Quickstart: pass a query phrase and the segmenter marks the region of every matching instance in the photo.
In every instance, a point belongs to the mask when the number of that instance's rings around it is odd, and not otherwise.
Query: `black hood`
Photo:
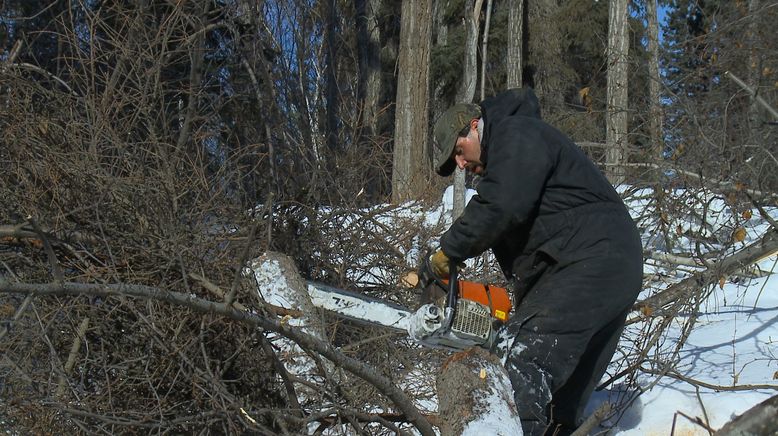
[[[488,158],[488,143],[489,135],[492,126],[497,124],[506,117],[515,116],[523,116],[541,119],[540,107],[538,99],[531,88],[513,88],[482,101],[480,105],[482,109],[482,118],[484,122],[483,137],[481,140],[481,160],[486,166]]]

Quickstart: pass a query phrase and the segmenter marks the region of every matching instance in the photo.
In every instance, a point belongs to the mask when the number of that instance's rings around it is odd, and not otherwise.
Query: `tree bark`
[[[431,0],[403,0],[401,11],[400,47],[398,60],[399,66],[396,103],[393,170],[392,177],[392,199],[396,204],[413,198],[415,189],[420,187],[420,182],[427,173],[428,154],[427,149],[427,140],[429,109],[429,72],[431,41]]]
[[[749,123],[752,133],[761,126],[759,108],[756,98],[759,94],[759,89],[762,67],[757,44],[758,20],[757,11],[759,7],[759,0],[748,0],[748,11],[749,15],[748,19],[747,44],[749,52],[748,61],[749,62],[748,69],[749,85],[754,92],[751,96],[751,102],[748,113]]]
[[[484,32],[482,36],[481,66],[481,75],[480,100],[485,100],[486,75],[486,66],[488,62],[488,58],[487,54],[489,33],[492,9],[492,0],[487,0],[487,4],[485,17]]]
[[[327,137],[327,143],[330,154],[327,162],[330,169],[334,169],[334,153],[338,148],[338,122],[339,96],[337,78],[337,60],[338,56],[337,35],[337,21],[336,0],[328,0],[325,6],[326,10],[325,14],[326,42],[326,91],[327,95],[326,110],[327,129],[326,133]]]
[[[523,24],[524,0],[509,0],[508,5],[508,35],[506,68],[507,74],[506,87],[509,89],[522,86],[522,58],[523,36]]]
[[[355,0],[355,5],[357,17],[357,46],[359,58],[358,99],[362,106],[362,122],[365,134],[373,137],[379,133],[378,127],[379,105],[381,92],[380,29],[378,21],[378,12],[381,6],[381,0]]]
[[[563,81],[562,73],[564,65],[562,51],[562,36],[557,22],[559,5],[557,0],[535,0],[526,2],[528,19],[524,24],[528,30],[528,58],[529,64],[527,70],[531,72],[531,76],[524,78],[536,91],[544,114],[559,114],[564,108],[564,99],[563,93],[566,85]]]
[[[478,21],[482,0],[465,0],[464,21],[466,32],[464,52],[462,80],[458,89],[456,97],[456,103],[472,103],[475,95],[477,79],[477,59]],[[453,209],[452,214],[452,220],[458,218],[464,210],[465,204],[465,171],[457,168],[454,173]]]
[[[655,159],[661,159],[661,154],[664,150],[663,129],[663,114],[661,106],[661,78],[659,70],[659,48],[658,29],[659,25],[657,17],[657,0],[646,0],[646,10],[648,26],[648,43],[649,59],[648,63],[649,75],[649,112],[650,138]]]
[[[512,387],[506,371],[497,357],[480,348],[476,347],[469,350],[455,354],[445,362],[437,378],[437,395],[439,399],[438,422],[442,435],[521,434],[521,424],[514,401]]]
[[[609,7],[608,54],[607,95],[606,140],[607,145],[606,154],[607,176],[612,184],[617,185],[624,181],[624,168],[620,165],[627,161],[627,135],[628,83],[627,74],[628,68],[627,59],[628,53],[627,0],[610,0]]]

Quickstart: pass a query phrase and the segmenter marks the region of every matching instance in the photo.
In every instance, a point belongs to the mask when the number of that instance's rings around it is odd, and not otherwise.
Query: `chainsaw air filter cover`
[[[488,340],[490,336],[492,327],[492,319],[489,308],[473,300],[459,299],[456,306],[456,312],[452,323],[451,332],[462,339],[470,339],[477,343],[482,343]]]

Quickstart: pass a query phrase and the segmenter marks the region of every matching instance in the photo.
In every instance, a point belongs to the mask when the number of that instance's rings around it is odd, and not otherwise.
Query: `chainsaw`
[[[505,288],[458,279],[457,264],[450,264],[450,276],[447,280],[436,276],[432,273],[426,260],[419,270],[416,286],[421,292],[421,305],[417,310],[411,310],[399,305],[316,282],[307,282],[309,295],[313,305],[342,317],[365,324],[378,326],[405,332],[413,339],[424,346],[459,351],[478,346],[488,349],[494,341],[497,328],[508,320],[512,306],[511,298]]]

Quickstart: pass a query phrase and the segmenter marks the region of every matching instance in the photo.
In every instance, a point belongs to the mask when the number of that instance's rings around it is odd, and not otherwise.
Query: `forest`
[[[644,235],[644,256],[657,270],[644,276],[645,293],[634,309],[643,333],[631,349],[617,353],[615,380],[630,386],[640,374],[671,374],[680,347],[665,341],[679,314],[697,311],[705,299],[729,281],[768,274],[753,265],[778,252],[778,49],[777,0],[2,0],[0,18],[0,421],[21,434],[165,433],[242,434],[429,434],[436,420],[417,410],[435,391],[416,388],[413,369],[418,361],[431,376],[448,354],[418,347],[405,336],[319,314],[324,338],[314,339],[288,322],[290,314],[264,300],[249,265],[266,252],[284,253],[302,277],[412,307],[419,297],[396,280],[418,266],[420,253],[436,245],[448,222],[419,219],[418,210],[435,210],[447,186],[454,185],[454,218],[462,208],[465,189],[477,187],[479,177],[458,172],[450,178],[437,177],[431,167],[432,125],[453,103],[476,102],[510,88],[532,87],[540,100],[543,119],[569,136],[599,167],[623,197],[647,205],[635,219]],[[484,255],[466,269],[474,280],[505,283],[492,258]],[[280,342],[290,339],[314,365],[305,377],[289,371],[290,353]],[[679,342],[695,328],[695,319],[687,319]],[[756,234],[748,224],[758,218],[767,224]]]

